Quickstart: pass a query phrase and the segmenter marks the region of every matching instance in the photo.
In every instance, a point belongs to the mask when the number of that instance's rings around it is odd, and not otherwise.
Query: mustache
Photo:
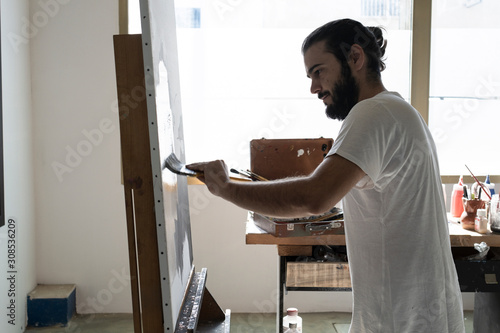
[[[318,94],[318,98],[321,99],[323,99],[323,97],[329,94],[328,92],[324,91],[323,92],[319,92]]]

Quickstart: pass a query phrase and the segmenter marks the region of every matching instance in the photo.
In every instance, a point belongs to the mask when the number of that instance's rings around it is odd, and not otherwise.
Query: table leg
[[[500,293],[496,292],[475,292],[475,298],[474,311],[473,328],[475,333],[483,333],[500,332],[500,317],[497,315],[500,311]]]
[[[283,256],[279,256],[278,273],[278,291],[277,314],[277,328],[276,332],[283,333],[283,329],[284,297],[285,280],[286,272],[286,257]]]

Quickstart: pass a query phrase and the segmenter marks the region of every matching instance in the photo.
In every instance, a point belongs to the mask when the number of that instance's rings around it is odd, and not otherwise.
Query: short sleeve
[[[400,140],[401,136],[398,135],[398,125],[383,104],[367,102],[368,103],[359,102],[351,111],[344,121],[338,136],[328,155],[337,154],[347,159],[355,164],[363,170],[375,184],[381,177],[382,173],[386,171],[387,166],[396,156],[401,144]]]

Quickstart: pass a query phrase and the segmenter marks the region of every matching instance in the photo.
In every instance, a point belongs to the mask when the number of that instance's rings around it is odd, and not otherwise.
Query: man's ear
[[[350,51],[349,58],[349,62],[351,63],[352,69],[358,71],[363,67],[365,59],[365,56],[363,48],[359,45],[357,44],[353,44]]]

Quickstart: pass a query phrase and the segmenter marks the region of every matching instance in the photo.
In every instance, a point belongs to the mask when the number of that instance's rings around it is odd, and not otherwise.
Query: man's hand
[[[220,160],[216,160],[209,162],[194,163],[186,166],[189,169],[200,173],[201,174],[198,178],[205,183],[209,191],[214,195],[223,197],[224,189],[226,189],[228,184],[230,180],[228,173],[227,167],[224,161]]]

